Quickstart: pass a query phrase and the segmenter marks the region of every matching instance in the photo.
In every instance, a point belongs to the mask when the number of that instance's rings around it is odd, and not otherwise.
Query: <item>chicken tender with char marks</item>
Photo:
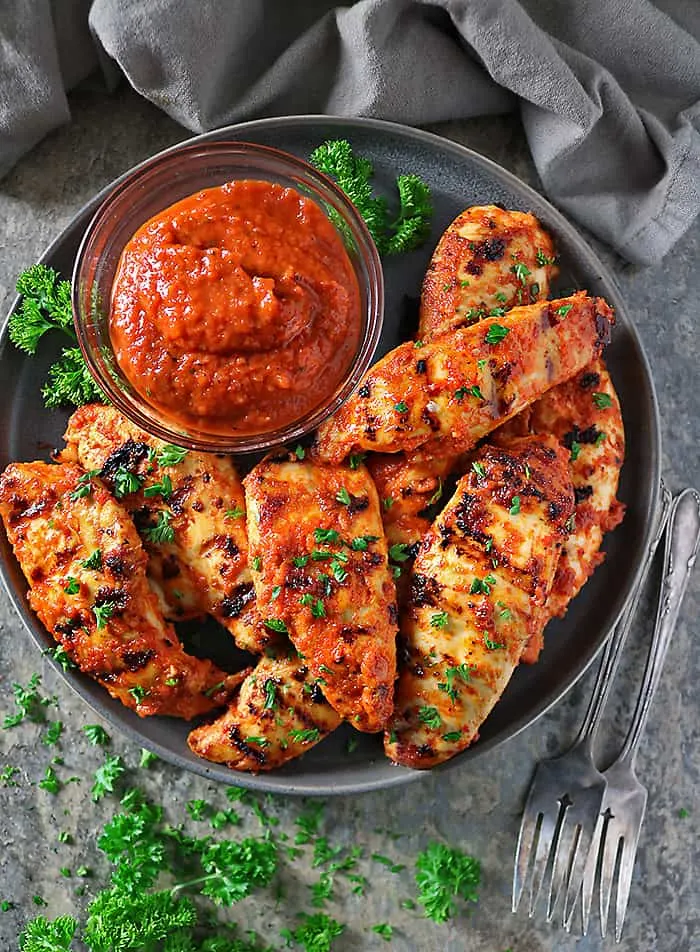
[[[320,680],[324,694],[334,709],[360,731],[378,731],[386,724],[393,707],[393,689],[396,669],[395,648],[397,617],[394,586],[375,488],[364,466],[321,466],[291,455],[267,457],[244,480],[248,512],[251,556],[259,558],[260,570],[254,573],[258,605],[265,624],[274,630],[287,633],[314,677]]]
[[[551,238],[532,214],[508,210],[491,205],[471,207],[460,214],[444,232],[433,255],[423,282],[418,338],[424,340],[472,324],[485,317],[502,315],[511,308],[546,299],[549,295],[550,284],[558,270],[555,266],[555,251]]]
[[[529,437],[512,443],[508,450],[487,445],[474,455],[472,468],[458,483],[455,494],[424,539],[413,566],[411,603],[401,622],[405,653],[396,692],[396,711],[385,737],[385,751],[392,760],[409,767],[426,768],[443,762],[475,742],[480,727],[504,691],[527,642],[544,622],[543,608],[551,587],[558,558],[568,533],[567,526],[575,505],[566,452],[552,439]]]
[[[276,657],[262,657],[243,683],[225,713],[211,722],[195,728],[188,737],[189,748],[199,756],[210,761],[224,764],[234,770],[255,772],[272,770],[303,754],[340,725],[341,718],[326,701],[318,679],[312,677],[308,667],[293,650]]]
[[[427,452],[446,455],[464,453],[488,433],[591,362],[609,340],[614,315],[604,300],[579,293],[567,298],[515,308],[502,317],[486,319],[473,326],[457,330],[419,348],[410,342],[400,345],[373,366],[356,392],[317,432],[316,453],[323,461],[338,462],[349,454],[369,450],[394,453],[422,448]]]
[[[619,400],[604,361],[600,359],[591,364],[570,380],[553,389],[522,414],[494,433],[494,441],[507,448],[512,441],[528,434],[553,434],[568,453],[576,503],[572,530],[563,548],[546,608],[546,619],[564,615],[569,604],[604,558],[600,548],[605,533],[615,528],[623,519],[624,507],[616,497],[625,450],[625,435]],[[522,660],[528,662],[536,661],[542,646],[541,639],[529,643]]]
[[[142,716],[160,714],[189,719],[223,702],[241,678],[227,675],[209,662],[186,654],[172,626],[165,621],[145,576],[147,557],[127,511],[113,499],[102,482],[74,464],[11,463],[0,478],[0,512],[14,553],[29,584],[28,602],[40,620],[79,668],[105,686],[110,694]]]
[[[264,629],[256,609],[253,583],[249,565],[243,488],[230,457],[193,452],[164,444],[132,424],[113,407],[94,404],[81,407],[71,417],[64,437],[68,445],[59,458],[77,460],[87,470],[98,471],[106,484],[131,512],[149,555],[149,578],[160,599],[165,615],[174,621],[209,614],[229,631],[240,648],[258,654],[275,641],[275,634]]]

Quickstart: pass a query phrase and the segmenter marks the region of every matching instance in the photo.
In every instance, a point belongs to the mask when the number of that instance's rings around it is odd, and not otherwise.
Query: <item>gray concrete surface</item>
[[[385,947],[369,926],[386,921],[395,927],[394,949],[457,952],[544,952],[550,950],[597,952],[607,946],[596,934],[577,938],[510,910],[512,855],[524,796],[536,760],[564,748],[573,737],[592,684],[591,671],[551,713],[499,750],[442,776],[428,776],[404,790],[331,800],[325,808],[325,829],[334,840],[386,853],[408,868],[394,875],[370,860],[362,865],[371,882],[364,899],[341,887],[329,910],[349,926],[333,948],[343,952]],[[88,745],[78,728],[96,719],[44,664],[2,593],[0,597],[0,713],[10,708],[10,683],[27,681],[33,671],[43,672],[46,692],[58,696],[57,714],[67,727],[59,752],[66,759],[59,775],[80,777],[54,797],[36,785],[55,751],[42,744],[37,726],[28,724],[0,733],[0,769],[7,764],[19,766],[18,786],[0,786],[0,898],[16,904],[0,916],[0,952],[15,949],[22,922],[39,911],[51,916],[82,909],[103,880],[104,863],[94,838],[114,808],[114,800],[91,804],[88,787],[102,754]],[[689,591],[639,759],[639,774],[649,789],[649,811],[642,835],[621,952],[684,952],[700,948],[697,821],[700,813],[697,791],[700,780],[697,621],[700,610],[700,575],[697,571]],[[72,97],[73,123],[50,136],[0,184],[0,309],[9,304],[16,275],[36,258],[86,200],[118,174],[155,151],[185,137],[185,131],[125,88],[111,98],[98,91],[84,91]],[[646,270],[631,269],[604,248],[599,249],[614,270],[650,356],[660,399],[664,439],[664,474],[672,490],[700,480],[700,413],[698,311],[700,296],[700,227],[695,227],[660,267]],[[414,894],[411,875],[415,854],[434,836],[479,856],[484,869],[480,900],[471,913],[439,927],[399,907],[399,901]],[[310,909],[306,884],[318,878],[306,860],[284,865],[285,899],[276,904],[251,897],[233,910],[233,918],[281,947],[277,931],[301,909]],[[436,130],[474,147],[537,185],[520,127],[513,117],[448,125]],[[139,752],[115,736],[111,746],[134,768],[132,779],[166,805],[173,819],[183,819],[185,800],[200,797],[223,803],[223,792],[200,778],[177,772],[163,762],[136,772]],[[603,746],[608,753],[622,737],[641,673],[648,634],[640,623],[616,686],[603,731]],[[291,834],[300,803],[280,799],[268,807]],[[82,879],[61,877],[58,869],[83,865],[95,870],[83,897],[78,894]],[[73,846],[57,842],[60,830],[72,833]],[[49,908],[40,910],[31,902],[34,894],[45,898]]]

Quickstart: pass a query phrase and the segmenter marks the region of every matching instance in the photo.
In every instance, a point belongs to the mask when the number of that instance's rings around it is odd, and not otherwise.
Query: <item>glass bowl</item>
[[[377,249],[359,213],[333,181],[296,156],[278,150],[249,143],[223,141],[188,144],[172,148],[139,165],[119,180],[91,220],[78,250],[72,278],[72,303],[79,345],[92,375],[109,400],[131,421],[160,439],[193,449],[223,453],[253,453],[298,439],[313,430],[348,398],[368,368],[381,334],[384,306],[383,275]],[[148,220],[171,205],[199,191],[241,179],[260,180],[291,187],[316,203],[333,225],[346,250],[354,270],[360,293],[362,325],[357,350],[343,379],[331,395],[305,415],[277,429],[260,433],[220,434],[166,416],[164,409],[152,405],[137,391],[117,364],[109,332],[109,315],[112,287],[123,249],[137,230]]]

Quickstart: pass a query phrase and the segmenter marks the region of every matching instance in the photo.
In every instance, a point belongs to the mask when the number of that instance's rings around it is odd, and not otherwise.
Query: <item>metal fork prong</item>
[[[621,938],[630,892],[639,837],[639,826],[636,831],[637,835],[632,838],[625,838],[618,876],[615,915],[615,933],[616,941],[619,942]]]
[[[517,912],[527,880],[527,873],[539,833],[541,814],[531,814],[526,810],[523,817],[532,816],[532,819],[528,822],[524,820],[521,826],[517,843],[514,870],[512,901],[512,913]]]
[[[594,847],[596,831],[598,824],[597,819],[593,830],[587,826],[579,827],[580,831],[565,891],[562,915],[562,921],[564,925],[570,917],[569,910],[573,911],[583,883],[587,864]]]
[[[577,904],[580,902],[582,935],[587,936],[594,892],[596,873],[598,869],[602,839],[604,834],[605,817],[600,813],[596,821],[594,833],[586,856],[583,874],[579,889],[576,893],[571,889],[567,896],[565,905],[564,922],[566,929],[570,931]]]
[[[571,869],[578,851],[581,829],[581,825],[569,822],[565,822],[562,827],[553,862],[552,874],[550,880],[547,901],[547,910],[546,921],[551,922],[560,896],[565,895]]]
[[[549,814],[545,814],[542,819],[533,865],[528,915],[530,919],[534,914],[545,879],[550,858],[556,853],[563,824],[565,820],[566,807],[560,807],[559,814],[554,822]]]
[[[600,879],[599,904],[601,936],[606,939],[609,910],[615,878],[615,873],[622,839],[614,823],[614,819],[611,819],[607,827],[602,845],[602,858]]]

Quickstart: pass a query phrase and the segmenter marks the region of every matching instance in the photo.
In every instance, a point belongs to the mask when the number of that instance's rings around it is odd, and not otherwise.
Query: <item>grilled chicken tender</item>
[[[381,730],[391,716],[396,668],[395,645],[397,618],[394,589],[376,490],[364,466],[319,466],[308,460],[299,461],[292,453],[289,457],[270,456],[257,465],[244,480],[248,513],[251,557],[260,558],[260,571],[254,572],[257,603],[266,626],[288,634],[315,679],[321,679],[324,694],[334,709],[357,729],[370,732]]]
[[[495,433],[493,439],[506,448],[513,439],[528,434],[552,434],[568,452],[576,504],[573,529],[563,548],[546,608],[547,618],[564,615],[569,604],[605,556],[599,550],[605,533],[615,528],[623,519],[624,507],[616,498],[620,472],[624,460],[625,438],[620,403],[603,360],[599,359],[580,372],[573,378],[554,389]],[[542,645],[541,639],[530,642],[522,660],[530,662],[536,660]]]
[[[272,770],[307,751],[339,726],[341,718],[326,701],[318,681],[311,676],[308,666],[293,652],[275,657],[261,657],[253,670],[244,680],[237,695],[229,705],[225,713],[210,723],[197,727],[189,734],[188,743],[191,750],[200,757],[238,770],[255,772]]]
[[[230,631],[239,647],[260,655],[276,638],[262,627],[256,608],[252,577],[248,563],[248,549],[243,488],[230,458],[169,447],[132,424],[113,407],[94,404],[81,407],[71,417],[64,437],[68,445],[59,458],[77,460],[86,470],[95,470],[132,513],[149,555],[149,576],[168,619],[177,620],[209,614]],[[148,531],[165,518],[172,530],[163,537]]]
[[[567,524],[575,507],[567,452],[551,438],[529,437],[512,443],[508,449],[486,445],[474,457],[472,469],[459,481],[456,492],[423,541],[413,568],[411,602],[401,624],[407,654],[397,686],[395,715],[385,737],[385,751],[391,759],[406,766],[425,768],[441,763],[473,743],[480,727],[505,689],[527,641],[544,622],[543,607],[551,587],[560,550],[567,537]]]
[[[598,356],[609,339],[614,316],[605,301],[579,292],[567,298],[515,308],[502,317],[486,319],[473,326],[459,329],[419,348],[409,341],[390,352],[371,369],[354,395],[318,430],[316,452],[321,460],[337,463],[350,453],[363,451],[394,452],[415,450],[419,447],[430,454],[460,454],[473,446],[476,442],[560,382],[565,381]]]
[[[553,241],[534,216],[528,213],[507,210],[491,205],[468,208],[457,217],[443,234],[433,255],[423,282],[418,337],[424,340],[473,323],[496,310],[497,316],[514,307],[546,299],[549,294],[550,283],[557,274]]]
[[[186,654],[172,626],[165,621],[146,578],[147,557],[128,513],[110,494],[102,482],[72,464],[53,465],[37,462],[10,464],[0,479],[0,511],[11,545],[29,584],[28,602],[41,621],[80,669],[104,685],[111,695],[142,716],[160,714],[189,719],[222,703],[239,680],[236,676],[229,677],[210,662]]]
[[[418,337],[422,340],[431,339],[456,328],[473,324],[489,316],[499,316],[519,305],[546,299],[558,270],[555,266],[555,250],[552,240],[534,216],[524,212],[504,210],[496,206],[477,206],[463,211],[444,233],[434,253],[423,283]],[[409,453],[372,455],[367,464],[381,498],[393,501],[382,515],[389,544],[415,545],[430,527],[430,520],[423,511],[441,497],[443,481],[453,472],[459,472],[463,456],[417,450]]]

